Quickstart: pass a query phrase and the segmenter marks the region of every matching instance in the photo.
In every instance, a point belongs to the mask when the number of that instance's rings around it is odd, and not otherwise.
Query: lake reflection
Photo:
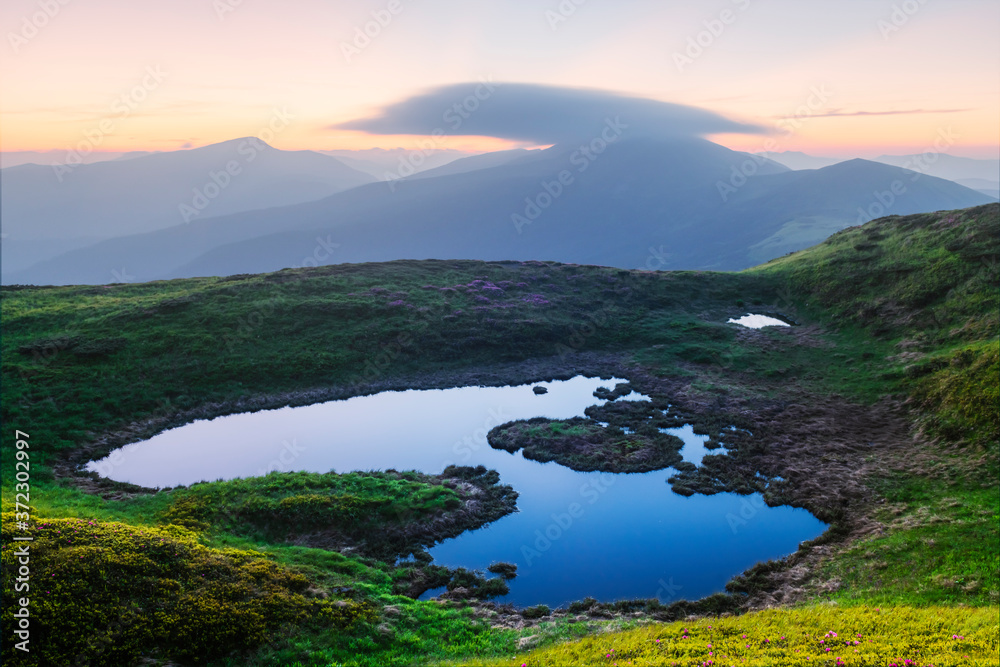
[[[666,481],[670,470],[638,474],[579,473],[554,463],[539,463],[489,447],[485,437],[490,428],[508,421],[542,416],[557,419],[582,416],[586,406],[605,403],[592,395],[599,386],[611,389],[621,380],[577,377],[569,380],[510,387],[479,387],[391,392],[307,406],[248,413],[194,422],[123,448],[87,467],[111,478],[152,487],[175,486],[199,481],[263,475],[272,470],[338,471],[398,469],[438,473],[450,464],[481,465],[494,469],[520,493],[517,512],[479,530],[447,540],[430,550],[438,564],[481,569],[498,560],[518,563],[518,575],[506,600],[521,605],[544,603],[553,607],[588,595],[604,600],[627,598],[694,599],[722,590],[727,579],[757,562],[794,552],[799,542],[819,535],[826,526],[803,509],[765,507],[759,496],[742,497],[731,494],[684,497],[672,493]],[[684,459],[699,463],[704,439],[685,428],[670,430],[685,440]],[[549,393],[534,394],[534,386],[545,386]],[[635,393],[621,400],[646,400]]]

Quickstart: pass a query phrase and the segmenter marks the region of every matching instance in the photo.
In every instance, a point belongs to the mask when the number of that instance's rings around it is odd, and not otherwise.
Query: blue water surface
[[[389,392],[314,405],[241,414],[194,422],[120,449],[87,467],[113,479],[154,487],[174,486],[202,481],[262,475],[273,470],[339,471],[396,469],[440,473],[448,464],[481,465],[499,471],[502,481],[519,491],[518,511],[482,528],[442,542],[430,551],[438,564],[481,569],[501,560],[518,564],[518,573],[505,600],[520,605],[547,604],[555,607],[588,596],[607,601],[626,598],[695,599],[723,590],[727,580],[757,562],[792,553],[801,541],[817,537],[827,526],[803,509],[765,507],[760,496],[717,495],[684,497],[673,493],[666,481],[672,470],[635,474],[580,473],[553,462],[541,463],[489,447],[485,437],[489,429],[507,421],[537,417],[563,419],[582,415],[587,406],[605,403],[592,395],[599,386],[611,389],[622,380],[579,377],[568,380],[507,387],[477,387]],[[666,431],[684,439],[683,457],[700,464],[705,439],[686,426]],[[636,393],[618,400],[649,400]],[[548,394],[534,394],[533,386],[546,386]]]

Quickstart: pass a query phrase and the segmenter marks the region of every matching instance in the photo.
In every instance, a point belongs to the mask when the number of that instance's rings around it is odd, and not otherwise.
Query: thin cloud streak
[[[811,117],[842,117],[865,116],[879,116],[902,115],[927,114],[941,114],[958,113],[972,111],[972,109],[966,108],[964,109],[951,109],[931,110],[919,109],[892,111],[867,111],[845,112],[837,111],[811,114]],[[788,118],[791,116],[776,116],[776,118]]]

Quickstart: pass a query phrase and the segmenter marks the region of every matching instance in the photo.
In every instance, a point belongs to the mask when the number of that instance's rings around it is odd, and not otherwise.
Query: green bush
[[[535,619],[544,617],[550,615],[550,608],[545,605],[537,605],[537,606],[525,608],[521,613],[524,618],[531,619]]]
[[[308,627],[345,627],[357,621],[372,623],[379,617],[368,602],[314,600],[305,594],[311,583],[304,577],[249,551],[209,549],[197,543],[192,533],[180,527],[141,528],[122,523],[88,521],[80,519],[41,520],[33,529],[30,550],[31,653],[15,655],[12,641],[4,641],[3,658],[9,664],[41,666],[78,664],[78,656],[86,656],[88,666],[117,666],[136,663],[142,656],[159,655],[193,664],[253,649],[268,641],[286,624]],[[3,590],[13,592],[17,568],[12,513],[3,514]],[[7,596],[1,617],[5,627],[12,627],[15,610]]]

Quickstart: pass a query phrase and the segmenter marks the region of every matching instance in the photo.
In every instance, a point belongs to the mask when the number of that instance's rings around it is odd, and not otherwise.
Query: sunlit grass
[[[659,665],[671,666],[744,665],[771,667],[802,665],[864,665],[897,666],[997,665],[1000,646],[1000,631],[997,608],[972,609],[957,607],[859,607],[844,609],[827,606],[813,606],[789,610],[771,610],[726,618],[708,618],[664,624],[654,624],[623,632],[601,634],[524,653],[511,658],[468,661],[465,665],[516,665],[537,666],[576,665],[626,666]]]
[[[313,587],[374,605],[337,631],[300,624],[247,652],[218,658],[219,665],[450,664],[476,655],[479,664],[835,665],[843,664],[997,665],[998,564],[998,330],[997,206],[883,220],[836,234],[829,242],[742,273],[648,272],[534,262],[399,262],[326,267],[272,274],[110,286],[2,289],[3,422],[31,434],[32,509],[37,518],[128,523],[134,538],[95,532],[93,548],[115,553],[115,567],[137,564],[143,545],[169,538],[164,523],[185,523],[197,531],[171,542],[197,557],[191,562],[238,579],[246,562],[275,576],[260,581],[290,610],[306,603],[295,596]],[[492,629],[470,611],[396,596],[392,564],[279,542],[272,528],[284,522],[304,527],[329,518],[366,520],[386,507],[433,514],[456,502],[448,490],[370,479],[311,485],[293,476],[195,486],[186,490],[108,500],[54,480],[49,463],[111,429],[242,398],[416,376],[576,353],[612,353],[638,362],[652,373],[691,380],[690,391],[788,398],[807,392],[868,404],[889,395],[908,403],[926,440],[900,470],[870,479],[881,530],[835,554],[821,565],[820,575],[838,583],[810,607],[636,628],[633,621],[569,623],[566,618],[519,630]],[[759,310],[788,312],[813,329],[807,341],[794,338],[802,329],[757,332],[750,338],[724,321],[732,314]],[[162,590],[199,585],[190,566],[164,554]],[[71,620],[116,617],[120,599],[109,593],[91,601],[88,613],[71,606]],[[258,639],[283,619],[282,612],[245,626]],[[76,562],[82,580],[105,583],[102,573]],[[12,438],[0,446],[4,467],[12,464]],[[3,511],[11,510],[12,482],[5,475]],[[253,553],[230,563],[222,552],[230,548]],[[267,521],[242,525],[237,518],[252,511]],[[121,647],[131,656],[144,645],[142,637]],[[574,435],[573,429],[552,424],[550,435]],[[214,624],[207,606],[191,618]],[[51,562],[70,562],[69,552],[60,548]],[[520,640],[541,648],[518,656]],[[293,582],[287,599],[276,582]]]

